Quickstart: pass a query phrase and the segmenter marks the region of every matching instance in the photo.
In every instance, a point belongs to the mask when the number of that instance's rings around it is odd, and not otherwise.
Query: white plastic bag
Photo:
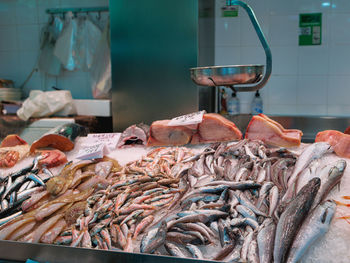
[[[90,70],[91,74],[91,85],[93,93],[93,97],[97,99],[110,99],[111,81],[111,70],[110,47],[109,22],[109,20],[104,30],[100,41],[98,46],[94,57],[92,66]]]
[[[78,67],[84,71],[88,71],[91,67],[93,63],[94,54],[95,54],[102,34],[101,30],[87,17],[80,17],[78,20],[78,27],[76,39],[76,43],[74,53],[74,59],[75,63]]]
[[[57,40],[56,43],[54,50],[54,54],[59,60],[65,69],[72,71],[76,69],[76,65],[74,59],[74,51],[76,43],[77,22],[73,16],[72,12],[69,12],[66,14],[65,25],[61,34]]]
[[[59,76],[61,72],[61,65],[60,61],[54,54],[54,49],[57,39],[61,32],[63,27],[63,23],[59,17],[55,17],[52,23],[47,24],[44,28],[41,35],[41,50],[39,58],[38,66],[41,72],[51,75],[55,76]]]
[[[38,90],[32,90],[28,98],[24,101],[22,106],[17,112],[18,117],[23,120],[27,120],[31,117],[43,117],[50,116],[55,114],[61,116],[73,115],[76,114],[76,109],[70,91],[65,90],[59,91],[51,91],[45,92]]]

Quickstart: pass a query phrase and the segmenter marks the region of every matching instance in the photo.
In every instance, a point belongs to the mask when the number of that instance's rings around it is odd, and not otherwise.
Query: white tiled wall
[[[350,116],[350,0],[245,0],[254,10],[272,51],[272,74],[268,83],[261,91],[264,103],[264,111],[268,114],[309,115]],[[265,54],[247,15],[244,10],[240,7],[238,17],[228,18],[221,17],[221,7],[225,5],[226,0],[216,0],[215,65],[242,64],[265,64]],[[298,46],[299,13],[317,13],[322,12],[322,46]],[[249,114],[250,104],[253,98],[253,93],[239,93],[241,104],[241,111]]]
[[[0,78],[15,80],[15,86],[18,87],[23,83],[36,64],[39,53],[39,40],[42,27],[48,22],[49,17],[45,12],[47,8],[91,7],[104,6],[108,6],[108,0],[0,0]],[[24,94],[27,95],[31,89],[51,90],[52,85],[62,89],[71,90],[74,99],[87,99],[92,98],[92,94],[90,86],[89,73],[80,71],[69,72],[63,71],[60,77],[55,78],[46,76],[40,72],[35,72],[30,80],[24,88]],[[103,13],[102,19],[106,19],[108,14]]]

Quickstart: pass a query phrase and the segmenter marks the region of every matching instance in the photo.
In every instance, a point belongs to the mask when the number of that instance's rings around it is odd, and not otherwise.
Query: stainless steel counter
[[[287,116],[267,115],[272,119],[280,123],[284,128],[289,129],[300,129],[303,133],[302,142],[310,143],[314,141],[316,134],[321,131],[328,130],[336,130],[344,132],[347,127],[350,126],[350,118],[342,117],[335,117],[301,116]],[[241,115],[229,116],[224,116],[234,122],[241,131],[244,133],[252,116],[253,115],[247,114],[239,114]]]

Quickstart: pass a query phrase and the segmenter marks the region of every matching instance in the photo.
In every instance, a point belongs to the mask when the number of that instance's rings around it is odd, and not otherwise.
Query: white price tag
[[[91,145],[90,146],[86,146],[78,152],[77,157],[75,158],[79,159],[84,160],[89,160],[93,159],[102,158],[107,154],[108,154],[108,150],[105,144],[101,143],[97,144]]]
[[[88,134],[88,135],[84,143],[86,145],[99,144],[103,144],[107,146],[110,150],[114,150],[116,147],[118,142],[121,135],[121,133],[102,133],[98,134]]]
[[[204,110],[202,111],[196,112],[189,114],[177,117],[172,119],[167,125],[170,126],[183,126],[188,125],[197,124],[202,122],[205,111]]]

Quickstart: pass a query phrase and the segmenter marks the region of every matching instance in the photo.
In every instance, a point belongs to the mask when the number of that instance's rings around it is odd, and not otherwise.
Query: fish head
[[[336,166],[338,168],[339,172],[344,172],[345,169],[347,165],[347,162],[345,160],[341,159],[342,160],[337,161]]]
[[[335,165],[329,170],[328,177],[332,179],[340,179],[342,177],[345,170],[347,164],[345,160],[341,159],[342,160],[337,161]]]
[[[317,190],[318,190],[321,184],[321,179],[319,177],[315,177],[311,179],[308,184],[311,189],[317,188]]]

